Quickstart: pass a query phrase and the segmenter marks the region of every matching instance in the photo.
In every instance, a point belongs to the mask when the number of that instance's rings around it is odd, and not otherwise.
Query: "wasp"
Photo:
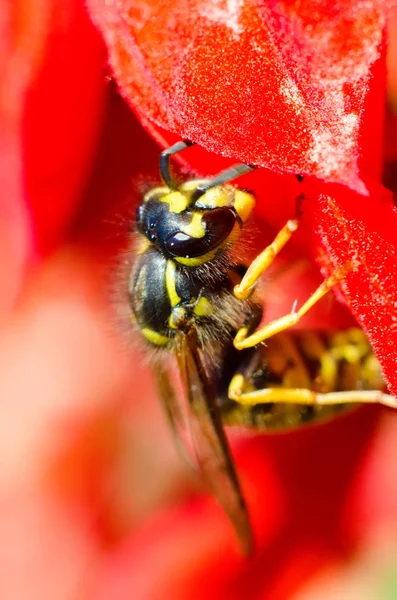
[[[330,289],[342,281],[352,268],[351,263],[341,267],[325,280],[301,308],[272,322],[261,326],[263,305],[255,285],[300,225],[300,211],[286,223],[269,245],[247,266],[245,233],[255,205],[254,195],[231,184],[233,180],[256,167],[243,164],[234,166],[209,179],[195,179],[179,182],[173,177],[170,158],[193,144],[182,140],[160,155],[160,173],[163,184],[146,193],[136,212],[137,251],[129,280],[129,298],[133,320],[146,343],[153,351],[153,370],[159,393],[176,437],[182,439],[185,430],[190,428],[201,473],[230,518],[245,553],[249,554],[252,547],[252,536],[248,513],[223,425],[237,425],[260,430],[285,429],[327,418],[356,403],[379,403],[396,408],[396,400],[386,393],[379,366],[362,331],[358,328],[340,332],[289,331]],[[183,384],[183,399],[174,383],[175,377],[166,355],[176,357]]]

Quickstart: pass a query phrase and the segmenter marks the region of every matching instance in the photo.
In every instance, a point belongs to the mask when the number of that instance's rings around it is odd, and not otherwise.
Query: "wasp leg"
[[[323,282],[298,311],[293,311],[289,314],[279,318],[267,324],[262,328],[250,335],[247,327],[241,328],[236,335],[234,342],[235,347],[239,350],[254,346],[275,335],[297,324],[304,315],[322,298],[336,285],[343,280],[348,273],[353,269],[352,263],[349,262],[340,267],[328,278]]]
[[[275,258],[285,246],[299,226],[299,215],[292,219],[290,219],[279,232],[271,244],[266,247],[253,261],[248,268],[244,276],[239,284],[234,287],[234,295],[241,300],[245,300],[252,294],[254,287],[259,279],[273,262]]]
[[[229,398],[240,404],[247,406],[253,406],[266,403],[278,403],[322,406],[355,403],[371,403],[380,404],[397,409],[397,400],[392,396],[377,390],[365,391],[361,390],[351,391],[320,393],[304,388],[267,388],[259,390],[244,392],[244,386],[246,382],[242,374],[237,374],[233,378],[230,384],[228,394]]]
[[[170,157],[190,147],[196,143],[188,140],[184,140],[179,142],[178,142],[169,148],[163,151],[160,155],[160,175],[164,183],[168,188],[173,189],[177,189],[178,185],[173,176],[170,163]]]

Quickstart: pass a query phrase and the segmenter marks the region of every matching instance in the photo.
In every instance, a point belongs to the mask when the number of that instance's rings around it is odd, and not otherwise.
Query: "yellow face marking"
[[[213,311],[213,307],[212,305],[206,297],[202,296],[198,302],[196,304],[194,308],[194,314],[201,317],[210,315]]]
[[[221,245],[216,247],[212,250],[200,256],[192,258],[182,257],[174,257],[174,260],[181,264],[185,266],[192,267],[196,267],[201,265],[212,260],[216,255],[220,248],[226,247],[229,241],[237,237],[240,229],[240,225],[236,222],[232,230],[226,240],[223,241]]]
[[[149,328],[142,328],[141,331],[142,334],[148,341],[157,346],[164,346],[168,344],[170,340],[168,337],[164,336],[153,330]]]
[[[179,189],[182,191],[190,192],[194,192],[199,186],[207,184],[211,180],[207,179],[195,179],[188,181],[184,182],[181,184]]]
[[[200,256],[192,258],[188,257],[175,257],[175,260],[182,265],[190,267],[196,267],[212,260],[219,250],[219,246]],[[199,213],[194,213],[191,224],[180,229],[195,238],[202,238],[205,232],[201,222],[203,216]],[[224,247],[227,245],[228,241],[237,235],[240,228],[239,224],[236,223],[226,240],[223,241],[221,246]],[[203,235],[198,235],[201,231]]]
[[[198,200],[196,205],[200,208],[206,208],[210,209],[223,207],[227,206],[232,207],[234,206],[234,201],[235,191],[233,187],[227,186],[218,186],[208,189]]]
[[[159,186],[148,191],[144,196],[143,201],[146,202],[154,198],[160,198],[165,196],[171,192],[171,190],[167,187],[163,186],[161,187]]]
[[[205,234],[205,230],[202,223],[202,217],[203,215],[199,212],[194,212],[192,216],[191,222],[187,225],[180,227],[181,231],[194,238],[202,238]]]
[[[175,263],[171,260],[167,260],[166,271],[166,278],[165,283],[167,292],[171,306],[174,307],[180,303],[181,299],[178,294],[176,288],[175,277],[176,271],[176,267]]]
[[[159,200],[164,203],[169,205],[169,210],[173,213],[178,214],[184,211],[189,206],[189,201],[188,197],[179,191],[173,191],[159,198]]]
[[[197,257],[191,258],[179,257],[175,257],[175,261],[185,266],[192,267],[196,267],[200,265],[213,259],[218,249],[214,249],[213,251],[209,252],[204,255]]]
[[[255,205],[255,198],[252,194],[236,189],[234,197],[234,207],[237,213],[240,217],[243,223],[247,220],[251,213]]]

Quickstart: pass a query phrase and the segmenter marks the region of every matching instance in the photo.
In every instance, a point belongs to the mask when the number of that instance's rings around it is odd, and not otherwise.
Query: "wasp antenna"
[[[171,189],[177,189],[177,184],[172,173],[170,161],[170,157],[186,149],[195,144],[196,143],[189,140],[183,140],[175,144],[161,153],[159,162],[160,164],[160,174],[163,181],[165,185]]]
[[[208,190],[212,188],[229,182],[257,168],[256,166],[242,163],[233,166],[221,172],[208,182],[198,187],[195,193],[196,198],[204,193]]]

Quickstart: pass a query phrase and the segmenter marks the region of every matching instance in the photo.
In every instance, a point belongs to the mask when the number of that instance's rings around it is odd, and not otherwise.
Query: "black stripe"
[[[150,248],[142,254],[138,256],[132,272],[130,286],[130,300],[132,309],[141,328],[147,327],[162,335],[168,335],[169,329],[168,324],[171,308],[165,285],[166,275],[166,258],[154,248]]]

